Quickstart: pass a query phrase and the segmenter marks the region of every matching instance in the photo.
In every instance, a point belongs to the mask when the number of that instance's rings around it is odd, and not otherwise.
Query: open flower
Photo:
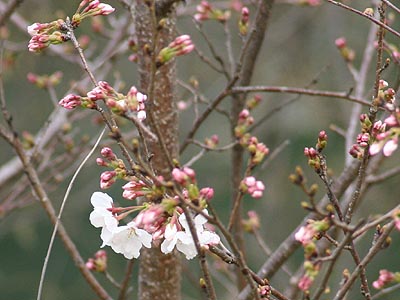
[[[182,214],[179,218],[179,222],[184,230],[178,231],[176,225],[167,225],[164,235],[165,239],[161,246],[161,251],[166,254],[172,252],[176,245],[177,250],[181,252],[185,255],[187,259],[192,259],[197,255],[197,251],[189,226],[186,219],[186,215]],[[220,243],[220,237],[215,233],[204,229],[204,225],[208,222],[206,218],[200,214],[199,214],[193,219],[200,246],[205,247],[209,245],[214,245]],[[204,210],[205,214],[208,211]]]
[[[135,222],[131,222],[126,225],[117,227],[113,232],[111,239],[107,240],[103,240],[104,244],[110,246],[117,253],[123,254],[125,258],[130,259],[139,257],[142,246],[144,246],[147,248],[151,248],[152,237],[149,233],[142,229],[136,228]]]
[[[92,225],[97,228],[102,228],[101,237],[103,241],[102,247],[104,247],[111,238],[118,225],[118,221],[112,213],[113,205],[113,200],[110,196],[105,193],[99,192],[94,192],[91,198],[91,202],[94,208],[94,209],[91,213],[89,218]]]

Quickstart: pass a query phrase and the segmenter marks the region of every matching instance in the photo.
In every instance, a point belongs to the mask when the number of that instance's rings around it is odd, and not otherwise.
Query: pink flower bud
[[[72,109],[81,104],[81,96],[73,94],[69,94],[59,101],[59,105],[67,109]]]
[[[114,9],[113,7],[109,5],[104,3],[100,3],[98,6],[99,9],[100,7],[100,11],[93,16],[98,15],[104,15],[102,16],[108,15],[115,11],[115,7]]]
[[[199,193],[200,193],[200,196],[208,201],[209,201],[213,198],[214,194],[214,190],[213,189],[209,187],[204,187],[206,188],[202,188]]]
[[[103,157],[108,159],[111,160],[111,161],[116,159],[117,158],[113,151],[110,147],[103,147],[101,150],[101,154]]]
[[[335,44],[337,48],[341,49],[345,47],[346,47],[347,43],[346,39],[343,37],[339,37],[341,38],[337,38],[335,41]]]

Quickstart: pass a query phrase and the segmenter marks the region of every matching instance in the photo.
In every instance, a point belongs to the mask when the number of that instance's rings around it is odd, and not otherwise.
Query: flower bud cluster
[[[244,230],[245,231],[251,233],[255,231],[253,230],[258,230],[260,227],[260,220],[258,215],[256,211],[250,210],[252,211],[248,211],[247,214],[249,218],[247,219],[242,219],[242,226]]]
[[[28,50],[32,52],[40,52],[47,47],[52,44],[60,44],[70,39],[67,34],[63,33],[64,29],[64,24],[65,24],[63,20],[59,19],[59,20],[48,23],[35,23],[27,27],[27,31],[31,36],[28,46]]]
[[[207,1],[206,0],[202,0],[201,2],[196,8],[197,13],[194,16],[194,18],[197,22],[201,22],[207,20],[216,20],[222,22],[226,22],[230,17],[230,11],[221,11],[223,10],[213,8],[211,4]]]
[[[303,291],[308,291],[311,287],[314,281],[318,274],[321,267],[321,263],[317,263],[307,260],[303,264],[305,272],[303,276],[299,279],[298,285],[299,289]]]
[[[115,183],[117,179],[121,179],[125,178],[127,173],[126,168],[122,160],[117,158],[117,157],[110,147],[103,147],[101,151],[102,157],[96,159],[97,165],[111,168],[114,170],[109,171],[105,171],[101,173],[100,178],[100,185],[101,189],[107,189],[111,187]]]
[[[246,100],[245,107],[250,111],[257,107],[260,102],[261,102],[262,98],[259,94],[255,94],[254,96]]]
[[[240,18],[238,23],[239,33],[243,36],[247,35],[248,31],[249,23],[249,9],[246,7],[242,7],[241,12],[241,18]]]
[[[39,52],[51,45],[60,44],[69,40],[70,40],[70,36],[67,31],[67,25],[65,21],[61,19],[47,23],[35,23],[27,27],[27,31],[31,36],[28,46],[29,51],[34,52]],[[112,13],[115,9],[108,4],[102,3],[98,0],[89,1],[87,0],[82,0],[70,23],[67,21],[72,28],[78,27],[83,19],[90,16],[105,15]]]
[[[247,132],[249,128],[254,122],[254,118],[250,115],[250,111],[247,109],[243,109],[239,114],[238,119],[238,123],[234,130],[235,134],[235,135],[239,140],[240,138],[240,144],[245,145],[246,145],[248,140],[250,136],[249,132],[248,134]]]
[[[380,80],[379,82],[379,86],[378,95],[376,101],[376,102],[379,106],[384,105],[386,105],[389,109],[393,110],[396,98],[395,96],[396,94],[395,90],[393,88],[387,87],[390,85],[384,80]]]
[[[46,88],[53,87],[59,84],[61,81],[63,74],[62,72],[58,71],[50,75],[39,75],[32,73],[31,72],[27,74],[27,78],[29,82],[35,85],[39,88]]]
[[[179,36],[165,48],[161,49],[157,57],[157,66],[159,67],[172,59],[177,56],[181,56],[189,53],[194,50],[194,44],[193,44],[189,35],[182,35],[180,36]]]
[[[391,283],[399,283],[400,281],[400,272],[396,272],[394,273],[389,271],[385,269],[383,269],[379,271],[379,276],[377,280],[372,283],[372,286],[376,289],[381,289],[385,286]]]
[[[347,42],[345,38],[344,37],[340,37],[335,40],[335,44],[338,49],[339,50],[341,55],[345,60],[345,61],[350,63],[354,60],[355,56],[355,51],[347,46]]]
[[[315,239],[319,239],[322,233],[326,232],[330,227],[330,223],[328,218],[326,218],[322,220],[308,220],[307,225],[303,226],[297,231],[295,235],[295,239],[301,243],[304,249],[304,255],[305,259],[304,266],[305,273],[300,279],[298,283],[299,290],[300,289],[307,292],[310,288],[319,272],[322,263],[315,261],[318,256],[317,247],[314,241]]]
[[[219,139],[218,135],[215,134],[213,135],[209,138],[205,138],[204,143],[209,149],[215,149],[219,143]]]
[[[130,116],[133,112],[137,113],[137,117],[141,122],[146,118],[145,103],[147,100],[147,96],[139,92],[135,86],[132,86],[126,95],[119,93],[113,89],[109,83],[105,81],[99,81],[97,86],[87,93],[86,97],[73,94],[69,94],[59,101],[60,105],[67,109],[72,109],[78,106],[91,109],[96,108],[96,101],[103,100],[113,113],[124,116]]]
[[[264,157],[269,154],[269,150],[264,143],[258,142],[258,141],[257,137],[253,136],[249,138],[247,146],[247,150],[249,151],[250,155],[250,161],[249,161],[251,168],[252,168],[259,164],[263,161]]]
[[[364,152],[369,144],[369,155],[377,155],[381,150],[384,156],[391,156],[398,147],[398,142],[400,134],[400,110],[397,108],[392,114],[383,121],[379,120],[372,124],[367,115],[363,114],[360,118],[362,131],[357,137],[357,143],[353,145],[349,152],[354,157],[360,159],[364,156]]]
[[[264,284],[259,284],[257,288],[257,291],[259,295],[262,299],[270,299],[270,296],[272,292],[272,290],[268,280],[266,278],[264,281]]]
[[[328,219],[318,220],[313,220],[311,219],[307,221],[307,225],[300,227],[300,229],[296,232],[295,237],[296,240],[302,243],[303,246],[307,246],[308,244],[313,243],[314,238],[317,237],[320,233],[325,232],[329,229],[330,225],[330,224]]]
[[[239,187],[241,192],[250,194],[253,198],[257,199],[262,197],[263,196],[263,192],[265,189],[265,187],[262,181],[256,180],[256,178],[252,176],[248,176],[242,180]]]
[[[213,198],[214,194],[214,190],[210,187],[206,187],[199,190],[196,180],[196,174],[194,170],[187,167],[183,167],[182,169],[178,168],[174,168],[171,174],[174,181],[183,188],[183,195],[185,199],[194,203],[194,204],[203,208],[207,207],[207,203]]]
[[[122,185],[123,192],[122,196],[126,199],[130,200],[134,200],[138,197],[146,196],[146,195],[151,193],[152,191],[142,180],[134,179],[132,180],[131,180],[123,186]]]
[[[96,272],[105,272],[107,268],[107,254],[105,250],[100,250],[96,252],[93,258],[89,258],[87,262],[86,263],[86,267],[90,270]]]
[[[308,148],[309,147],[305,147],[304,150],[304,154],[308,159],[308,165],[314,168],[315,171],[318,172],[321,170],[321,159],[318,151],[312,147]]]
[[[115,11],[115,8],[114,8],[108,4],[102,3],[98,0],[88,1],[90,0],[85,0],[81,1],[75,14],[73,15],[71,24],[75,27],[79,26],[82,20],[85,18],[93,16],[104,15],[102,16],[108,15]]]

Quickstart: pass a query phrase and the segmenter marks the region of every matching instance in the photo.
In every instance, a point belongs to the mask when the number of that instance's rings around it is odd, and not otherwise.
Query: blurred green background
[[[253,84],[304,87],[317,77],[316,90],[347,91],[354,86],[352,77],[334,44],[335,38],[345,36],[350,47],[356,51],[355,67],[359,66],[370,24],[367,20],[326,3],[316,7],[307,7],[278,3],[274,7],[266,38],[255,68]],[[306,198],[287,178],[298,164],[304,168],[310,184],[319,180],[307,166],[303,153],[304,146],[314,146],[319,130],[326,130],[330,136],[326,154],[334,176],[341,173],[347,153],[343,138],[329,129],[331,124],[346,129],[352,104],[344,100],[302,96],[299,100],[278,111],[254,132],[272,151],[288,140],[289,144],[265,169],[258,169],[256,175],[267,185],[264,197],[258,200],[245,198],[245,210],[254,209],[260,214],[262,225],[261,231],[270,249],[275,249],[307,214],[299,205]],[[50,223],[40,205],[36,202],[0,216],[0,300],[35,300],[42,266],[52,230]],[[35,55],[27,51],[29,36],[12,22],[7,25],[10,34],[6,42],[17,49],[10,65],[5,65],[3,75],[7,103],[17,130],[36,134],[53,109],[48,93],[33,86],[26,79],[27,73],[48,74],[61,70],[64,74],[61,84],[55,90],[59,99],[69,90],[72,81],[79,81],[84,75],[82,68],[51,53],[47,55]],[[100,246],[99,230],[92,226],[88,219],[91,207],[89,200],[92,193],[99,190],[99,173],[105,170],[95,165],[93,160],[80,174],[70,196],[62,221],[84,258],[90,257]],[[58,239],[51,255],[44,288],[44,299],[97,299],[80,274]],[[230,153],[209,153],[194,165],[200,186],[212,186],[215,191],[213,204],[226,222],[230,208]],[[200,91],[211,99],[220,92],[226,82],[222,76],[209,68],[193,53],[178,59],[178,76],[187,83],[192,76],[198,80]],[[17,13],[29,24],[36,22],[47,22],[73,13],[80,1],[58,1],[31,0],[23,2]],[[356,218],[383,213],[399,203],[398,177],[393,177],[381,185],[372,188],[362,204]],[[392,246],[381,253],[367,269],[370,282],[377,279],[379,269],[386,268],[392,271],[400,271],[399,236],[395,231]],[[136,65],[128,61],[128,51],[112,61],[114,65],[105,80],[125,82],[125,91],[137,82]],[[223,115],[214,112],[195,137],[199,141],[218,133],[222,146],[230,142],[229,124]],[[254,111],[255,121],[295,96],[278,94],[263,94],[261,105]],[[190,34],[196,46],[209,56],[210,52],[201,36],[196,30],[191,15],[179,16],[178,29],[180,33]],[[226,58],[224,27],[213,21],[204,23],[203,28],[219,53]],[[101,51],[108,38],[94,32],[88,20],[76,31],[77,36],[88,34],[92,40],[87,52],[91,58]],[[201,299],[200,293],[192,287],[198,280],[197,261],[184,262],[184,267],[192,270],[184,281],[184,299]],[[93,121],[92,112],[74,125],[76,145],[84,135],[93,137],[100,129]],[[245,237],[249,245],[247,255],[251,267],[256,271],[266,257],[251,235]],[[109,255],[109,271],[118,281],[123,278],[125,259],[106,248]],[[232,34],[233,49],[237,58],[242,42],[237,33],[238,13],[233,12],[229,23]],[[110,29],[126,13],[118,1],[107,1],[118,9],[113,16],[101,18],[105,27]],[[50,192],[53,205],[58,209],[70,177],[67,177]],[[185,136],[194,118],[194,111],[190,108],[180,116],[181,138]],[[398,67],[392,63],[383,76],[393,87],[398,85]],[[14,156],[13,150],[0,139],[0,163],[4,164]],[[287,287],[290,279],[280,271],[271,281],[278,289]],[[288,263],[288,269],[296,271],[303,258],[303,252],[300,248]],[[365,255],[371,242],[372,233],[357,244],[361,255]],[[361,10],[372,5],[369,1],[346,1],[351,5]],[[106,191],[116,199],[121,199],[121,183]],[[182,162],[188,161],[199,149],[191,145],[182,157]],[[366,93],[373,89],[374,61],[369,72]],[[345,254],[339,265],[354,269],[353,261]],[[223,283],[218,283],[220,299],[229,299]],[[399,163],[397,153],[385,163],[388,168]],[[342,269],[337,267],[332,292],[337,287]],[[356,283],[349,299],[361,299]],[[179,99],[188,100],[190,94],[178,88]],[[2,188],[0,195],[5,199],[11,191],[9,186]],[[99,275],[101,281],[113,296],[113,287]],[[386,39],[395,45],[399,44],[399,39],[387,34]],[[198,2],[189,2],[179,10],[192,9]],[[398,292],[380,299],[399,299]],[[221,106],[229,109],[229,97]],[[391,26],[398,28],[399,23],[396,18]],[[5,50],[4,57],[11,55],[10,50]],[[322,299],[331,299],[334,295],[328,294]]]

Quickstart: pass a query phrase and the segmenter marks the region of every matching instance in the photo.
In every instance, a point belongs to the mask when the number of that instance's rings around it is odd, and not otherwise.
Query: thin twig
[[[395,226],[395,222],[391,221],[385,228],[383,232],[374,245],[370,249],[368,253],[356,267],[355,269],[344,285],[340,288],[333,300],[342,300],[345,296],[357,278],[360,274],[371,261],[375,256],[381,250],[383,245],[386,241],[388,236]]]
[[[133,259],[132,259],[127,262],[127,264],[124,279],[121,284],[120,288],[120,292],[118,298],[118,300],[122,300],[126,299],[127,292],[128,290],[129,284],[132,274],[134,264],[135,260]]]
[[[244,93],[255,92],[266,92],[279,93],[300,94],[314,96],[343,99],[353,102],[368,106],[370,105],[370,103],[362,99],[352,96],[347,92],[340,92],[317,90],[300,88],[281,86],[236,86],[229,90],[228,94]]]
[[[77,177],[81,170],[95,150],[100,142],[105,132],[105,127],[100,134],[96,142],[90,151],[83,160],[77,169],[70,181],[64,196],[57,218],[56,222],[53,229],[46,256],[43,265],[39,285],[37,296],[37,300],[40,300],[44,282],[45,275],[47,270],[47,267],[50,256],[55,239],[55,236],[58,229],[63,211],[67,200],[73,185]]]
[[[386,29],[386,30],[395,35],[398,37],[400,37],[400,33],[395,30],[389,26],[371,16],[370,15],[355,9],[340,2],[339,2],[332,0],[324,0],[339,7],[343,8],[352,12],[368,19],[378,25],[382,28]]]

